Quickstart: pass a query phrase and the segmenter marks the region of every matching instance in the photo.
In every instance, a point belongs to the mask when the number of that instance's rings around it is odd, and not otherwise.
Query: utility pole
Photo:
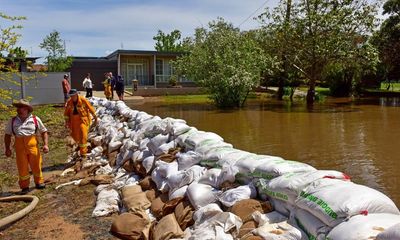
[[[283,72],[279,78],[278,91],[278,100],[282,100],[283,99],[284,89],[284,83],[288,78],[288,72],[287,74],[288,68],[288,63],[285,50],[284,48],[282,52]],[[287,32],[290,22],[291,6],[292,0],[287,0],[286,4],[286,12],[284,24],[284,33],[285,47],[288,46],[287,43]]]

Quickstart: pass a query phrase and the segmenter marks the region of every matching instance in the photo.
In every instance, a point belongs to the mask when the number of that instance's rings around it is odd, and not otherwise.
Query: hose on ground
[[[38,197],[31,195],[22,195],[20,196],[13,196],[0,198],[0,202],[22,201],[31,201],[31,202],[28,206],[21,210],[9,216],[0,219],[0,229],[7,225],[16,221],[20,219],[26,215],[30,212],[35,208],[39,201]]]

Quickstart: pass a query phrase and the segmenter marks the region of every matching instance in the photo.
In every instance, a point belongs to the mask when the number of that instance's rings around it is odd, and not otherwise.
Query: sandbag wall
[[[376,190],[351,182],[349,177],[339,171],[318,170],[306,164],[294,161],[289,161],[275,156],[259,155],[236,149],[215,133],[201,131],[193,127],[188,126],[184,120],[168,118],[162,119],[137,110],[132,110],[120,101],[115,102],[99,98],[90,98],[95,107],[100,123],[88,134],[93,147],[85,166],[102,166],[95,171],[97,175],[107,174],[112,175],[114,180],[109,184],[100,185],[95,189],[98,196],[93,216],[103,216],[116,212],[123,213],[116,218],[111,232],[124,239],[334,239],[369,239],[376,236],[379,240],[399,233],[392,229],[400,222],[400,212],[391,199]]]

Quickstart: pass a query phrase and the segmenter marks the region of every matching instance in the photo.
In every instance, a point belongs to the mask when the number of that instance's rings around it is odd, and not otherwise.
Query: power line
[[[240,23],[238,27],[240,28],[240,26],[248,20],[257,12],[265,5],[266,5],[266,3],[270,0],[266,0],[263,4],[252,13],[243,21]]]

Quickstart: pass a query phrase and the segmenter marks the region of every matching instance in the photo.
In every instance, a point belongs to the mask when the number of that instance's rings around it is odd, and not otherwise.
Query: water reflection
[[[128,104],[134,109],[142,110],[154,115],[184,119],[191,125],[201,130],[215,132],[224,138],[226,142],[232,143],[236,148],[256,153],[280,156],[289,159],[308,163],[319,169],[333,169],[345,172],[352,177],[354,182],[366,185],[382,191],[391,197],[396,203],[400,205],[400,177],[398,173],[400,169],[400,148],[397,143],[400,138],[399,118],[400,120],[399,99],[378,98],[372,99],[353,100],[349,98],[329,100],[325,102],[316,104],[310,109],[301,102],[288,103],[271,100],[257,101],[251,99],[243,109],[233,110],[219,110],[210,104],[190,103],[166,104],[162,102],[144,102],[144,104]]]

